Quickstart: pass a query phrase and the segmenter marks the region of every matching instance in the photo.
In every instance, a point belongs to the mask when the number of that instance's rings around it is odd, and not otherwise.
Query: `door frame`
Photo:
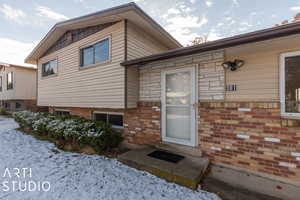
[[[162,140],[163,142],[167,142],[190,146],[194,147],[198,145],[198,91],[198,81],[197,74],[198,72],[196,67],[185,67],[177,69],[163,70],[161,73],[161,117],[162,125],[161,130]],[[180,139],[172,138],[166,136],[166,94],[166,75],[178,72],[187,72],[187,71],[191,73],[191,84],[192,88],[191,89],[192,93],[191,97],[192,103],[190,104],[191,112],[191,140],[189,141],[184,140]]]

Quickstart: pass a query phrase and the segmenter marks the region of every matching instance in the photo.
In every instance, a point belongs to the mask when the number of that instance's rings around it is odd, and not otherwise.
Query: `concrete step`
[[[209,160],[207,158],[195,157],[188,155],[180,153],[179,155],[186,157],[177,163],[173,163],[151,157],[147,156],[150,152],[151,153],[156,150],[161,150],[159,149],[150,147],[148,148],[132,150],[118,156],[118,160],[123,163],[132,167],[149,172],[159,177],[168,180],[166,181],[174,182],[181,185],[194,189],[196,189],[204,174],[207,169],[209,164]]]
[[[156,144],[155,143],[155,148],[162,149],[167,151],[181,153],[192,156],[198,157],[202,157],[202,150],[198,147],[192,147],[184,145],[169,143],[165,142],[161,142]]]

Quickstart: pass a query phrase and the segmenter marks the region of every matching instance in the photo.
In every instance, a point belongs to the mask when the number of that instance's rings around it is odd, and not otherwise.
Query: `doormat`
[[[185,157],[180,155],[167,152],[158,150],[155,151],[147,155],[150,157],[151,157],[162,160],[173,163],[177,163],[185,158]]]

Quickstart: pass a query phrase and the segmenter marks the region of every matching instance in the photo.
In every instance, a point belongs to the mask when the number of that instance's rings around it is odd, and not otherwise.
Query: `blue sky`
[[[210,41],[226,37],[269,27],[286,19],[291,20],[296,13],[300,12],[300,0],[135,0],[135,2],[168,31],[179,41],[185,45],[189,44],[195,37],[206,35]],[[23,64],[24,59],[56,22],[79,16],[111,7],[130,2],[125,0],[0,0],[0,61],[18,64]]]

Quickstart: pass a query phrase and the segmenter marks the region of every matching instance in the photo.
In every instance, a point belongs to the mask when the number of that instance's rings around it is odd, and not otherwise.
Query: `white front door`
[[[196,146],[196,110],[197,106],[196,101],[196,87],[195,68],[183,68],[185,69],[170,70],[162,72],[161,76],[162,86],[162,137],[163,141],[175,143],[192,146]]]

